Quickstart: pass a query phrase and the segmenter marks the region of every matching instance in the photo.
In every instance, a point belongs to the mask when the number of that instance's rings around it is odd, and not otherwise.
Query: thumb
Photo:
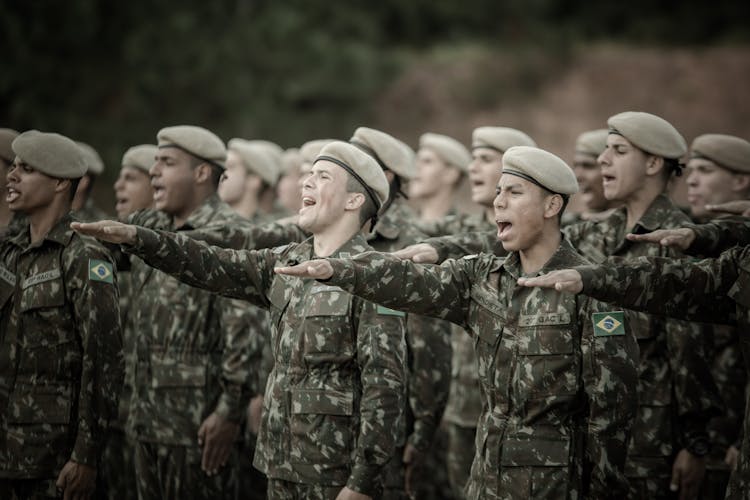
[[[206,421],[204,421],[199,428],[198,433],[198,443],[201,447],[204,443],[207,431],[207,426]]]
[[[66,488],[67,480],[67,463],[60,472],[56,481],[56,487],[63,490]]]
[[[681,478],[682,472],[681,468],[678,466],[674,466],[672,470],[672,475],[670,483],[670,491],[675,492],[679,491],[680,487]]]

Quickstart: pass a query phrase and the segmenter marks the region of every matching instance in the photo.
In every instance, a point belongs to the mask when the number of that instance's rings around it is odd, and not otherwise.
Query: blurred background
[[[689,140],[706,131],[750,137],[750,1],[632,0],[628,2],[596,2],[577,0],[381,0],[377,3],[352,0],[226,0],[166,2],[83,0],[3,0],[0,33],[3,61],[0,76],[0,127],[57,131],[95,146],[108,166],[93,195],[100,207],[113,213],[113,184],[123,152],[133,144],[155,142],[156,131],[166,125],[193,124],[209,128],[226,140],[235,137],[267,139],[289,148],[314,138],[348,138],[358,125],[380,128],[414,145],[425,130],[452,135],[468,145],[472,129],[483,124],[509,126],[525,130],[542,146],[570,160],[576,135],[585,130],[606,126],[606,117],[626,109],[657,113],[672,122]]]

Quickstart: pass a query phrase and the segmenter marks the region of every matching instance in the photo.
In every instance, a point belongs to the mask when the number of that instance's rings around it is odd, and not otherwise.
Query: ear
[[[731,190],[735,192],[746,192],[750,191],[750,174],[738,174],[740,173],[732,175]]]
[[[561,195],[557,194],[554,194],[546,196],[544,207],[544,216],[546,219],[555,218],[557,217],[563,208],[564,203]]]
[[[78,185],[77,192],[85,192],[89,187],[91,183],[91,177],[87,174],[80,178]]]
[[[450,167],[443,170],[444,174],[443,175],[444,184],[451,186],[457,185],[461,178],[463,174],[457,167]]]
[[[208,163],[204,162],[193,169],[193,173],[196,184],[202,184],[210,182],[211,178],[211,167]]]
[[[71,186],[71,179],[56,179],[55,192],[57,193],[61,192],[65,192],[69,190]],[[78,189],[82,189],[84,179],[88,179],[85,177],[79,181]]]
[[[664,167],[664,160],[662,157],[651,155],[647,156],[646,170],[646,174],[652,176],[656,175],[660,173]]]
[[[345,211],[352,211],[360,209],[364,205],[365,201],[365,195],[361,193],[347,193],[347,199],[345,205]]]

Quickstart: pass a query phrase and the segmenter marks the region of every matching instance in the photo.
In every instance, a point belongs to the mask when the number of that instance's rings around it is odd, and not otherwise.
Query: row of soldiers
[[[2,318],[0,489],[12,498],[101,496],[139,498],[593,498],[723,498],[731,471],[741,464],[727,495],[746,496],[740,440],[746,381],[738,334],[725,318],[698,318],[709,323],[689,323],[692,314],[631,302],[623,305],[651,313],[615,310],[594,298],[562,294],[553,270],[645,256],[664,257],[669,265],[682,253],[630,236],[691,223],[665,194],[672,177],[682,174],[687,145],[673,125],[649,113],[627,112],[610,117],[607,128],[580,135],[572,168],[517,129],[483,126],[473,131],[471,150],[447,135],[423,134],[417,151],[382,131],[360,127],[347,142],[320,139],[286,152],[269,142],[234,139],[226,145],[210,131],[189,125],[160,129],[156,143],[127,150],[115,188],[119,223],[82,212],[100,159],[59,134],[3,131],[3,166],[7,170],[6,227],[0,247]],[[735,137],[711,134],[695,139],[689,153],[688,195],[695,218],[706,218],[705,204],[745,199],[750,188],[750,143]],[[452,202],[463,179],[468,180],[477,214],[459,214]],[[578,188],[588,210],[576,217],[563,212]],[[729,239],[723,222],[691,231]],[[622,290],[606,275],[606,301]],[[551,281],[522,280],[542,274]]]

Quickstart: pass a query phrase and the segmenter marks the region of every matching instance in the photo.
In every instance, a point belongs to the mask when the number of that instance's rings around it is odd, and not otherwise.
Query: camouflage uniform
[[[96,468],[109,420],[115,417],[120,386],[123,374],[122,344],[118,313],[118,294],[114,271],[109,254],[96,241],[79,235],[70,229],[71,215],[67,215],[56,223],[42,241],[31,245],[28,226],[0,244],[0,397],[0,490],[3,494],[55,496],[54,481],[68,459]]]
[[[400,441],[394,457],[389,464],[386,476],[384,499],[391,500],[406,498],[404,467],[402,460],[405,440],[423,455],[422,463],[412,472],[418,476],[412,483],[416,496],[425,500],[440,497],[442,489],[438,483],[437,463],[430,451],[435,440],[441,417],[446,406],[450,387],[450,375],[451,349],[449,336],[451,324],[441,320],[410,314],[407,318],[406,332],[408,368],[408,402],[405,435]],[[401,197],[396,197],[388,207],[367,239],[370,246],[379,252],[392,252],[418,242],[425,237],[414,224],[415,215]]]
[[[361,493],[376,497],[381,489],[383,467],[392,456],[396,442],[393,431],[402,424],[405,386],[405,347],[402,315],[351,296],[340,289],[305,280],[275,275],[273,267],[306,261],[312,257],[313,248],[311,240],[271,250],[245,251],[219,249],[180,235],[138,228],[138,245],[130,249],[149,263],[189,284],[253,303],[270,310],[273,328],[272,341],[275,363],[266,388],[263,413],[254,464],[269,477],[269,498],[288,498],[294,491],[278,491],[284,484],[295,483],[312,487],[333,486],[329,491],[338,491],[345,485]],[[338,250],[340,256],[370,249],[358,233]]]
[[[202,451],[197,442],[198,428],[212,412],[238,425],[244,420],[245,410],[252,394],[250,384],[250,368],[260,355],[262,335],[247,329],[257,312],[242,301],[233,301],[186,285],[135,260],[133,270],[132,326],[137,334],[133,375],[133,392],[127,429],[128,434],[136,443],[136,464],[139,499],[184,497],[197,498],[229,497],[235,493],[238,461],[237,449],[233,450],[229,461],[216,476],[209,477],[200,468]],[[230,238],[245,222],[214,194],[194,211],[178,231],[204,234],[214,239]],[[146,210],[132,215],[130,221],[164,228],[172,226],[172,220],[164,213]]]
[[[640,354],[639,381],[639,413],[633,428],[633,438],[629,446],[626,473],[629,479],[632,498],[668,497],[673,462],[680,449],[707,446],[708,438],[706,426],[709,419],[719,413],[722,403],[712,377],[709,363],[710,339],[702,335],[700,325],[638,313],[630,312],[628,319],[639,344]],[[677,256],[674,251],[662,246],[631,242],[625,239],[627,218],[625,208],[620,208],[602,221],[591,221],[567,227],[563,230],[578,252],[592,262],[601,262],[610,255],[629,260],[642,256]],[[689,219],[664,196],[660,194],[653,202],[632,229],[632,233],[644,233],[659,229],[674,228],[689,223]]]
[[[81,209],[74,212],[74,215],[77,220],[85,222],[95,222],[101,220],[111,219],[111,216],[96,206],[91,198],[88,198]]]
[[[610,265],[578,268],[583,278],[584,293],[608,302],[615,302],[625,307],[696,321],[721,321],[738,327],[739,331],[746,332],[750,327],[750,247],[737,247],[723,253],[720,258],[694,261],[648,257],[629,262],[627,266],[614,267]],[[745,438],[742,443],[737,471],[733,473],[727,493],[727,498],[745,499],[750,489],[750,441]],[[739,339],[747,370],[750,362],[750,337],[744,334]],[[750,431],[750,417],[746,407],[743,428],[746,437]]]
[[[637,343],[622,325],[606,336],[594,332],[591,314],[604,312],[599,304],[549,290],[522,288],[515,283],[522,274],[519,256],[514,252],[504,259],[489,255],[452,260],[438,266],[426,266],[396,259],[386,254],[367,253],[350,260],[330,259],[335,274],[327,283],[336,284],[353,293],[393,308],[444,318],[465,328],[474,340],[484,401],[475,443],[477,450],[467,490],[468,499],[562,498],[623,498],[627,490],[624,469],[626,446],[636,407]],[[586,262],[564,241],[540,273]]]

